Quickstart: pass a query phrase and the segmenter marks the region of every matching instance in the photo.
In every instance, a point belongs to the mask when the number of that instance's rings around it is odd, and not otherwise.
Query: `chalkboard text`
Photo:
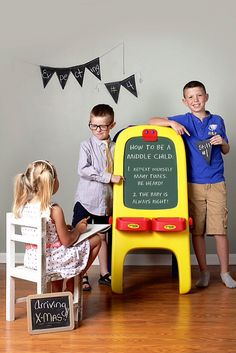
[[[174,143],[169,138],[159,137],[157,141],[151,142],[144,141],[141,137],[134,137],[127,141],[125,148],[124,159],[124,174],[125,178],[124,189],[124,201],[126,206],[133,208],[147,209],[168,208],[176,207],[177,202],[177,170],[176,153]]]

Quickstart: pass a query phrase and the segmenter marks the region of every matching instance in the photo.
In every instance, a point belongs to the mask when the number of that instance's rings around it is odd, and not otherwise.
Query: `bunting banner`
[[[122,86],[135,96],[138,97],[137,92],[135,80],[135,75],[132,75],[127,78],[121,81],[106,83],[105,84],[106,87],[116,104],[118,101],[120,89],[120,86]]]
[[[195,143],[197,147],[201,154],[207,162],[209,165],[211,161],[212,144],[208,141],[210,140],[202,140],[204,141],[199,141]]]
[[[120,85],[121,86],[120,82],[112,82],[110,83],[105,83],[105,85],[107,89],[111,95],[115,102],[116,104],[118,101],[120,89]]]
[[[62,88],[63,90],[65,86],[69,77],[70,73],[70,68],[56,68],[55,71],[59,81]]]
[[[100,66],[100,62],[99,58],[97,58],[85,64],[86,68],[92,73],[100,80],[101,80]]]
[[[79,65],[77,66],[71,67],[71,71],[76,79],[79,83],[82,88],[83,82],[85,69],[85,65]]]
[[[42,79],[43,81],[43,83],[44,89],[52,77],[55,72],[55,69],[50,67],[42,66],[40,66]]]
[[[137,97],[137,91],[135,81],[135,77],[136,76],[132,75],[131,76],[121,81],[121,85],[124,87],[131,93]]]
[[[85,69],[91,72],[98,80],[102,81],[101,72],[100,62],[100,58],[117,48],[120,47],[122,48],[122,57],[123,75],[125,75],[124,54],[124,42],[122,42],[112,48],[102,55],[86,63],[82,64],[74,65],[76,66],[57,68],[59,67],[40,66],[42,80],[44,89],[46,87],[51,79],[55,72],[62,89],[64,89],[68,81],[69,77],[71,73],[77,81],[82,88],[83,86],[85,74]],[[132,94],[136,97],[138,97],[135,79],[135,73],[127,78],[119,81],[113,82],[109,82],[105,83],[101,82],[102,85],[103,83],[117,105],[119,98],[121,85]]]
[[[85,68],[87,68],[94,76],[100,80],[101,80],[100,60],[101,59],[97,58],[84,64],[71,67],[63,68],[57,68],[45,66],[40,66],[44,89],[48,83],[55,72],[57,76],[62,89],[64,89],[70,74],[70,72],[72,72],[74,76],[81,86],[82,88],[83,83]]]

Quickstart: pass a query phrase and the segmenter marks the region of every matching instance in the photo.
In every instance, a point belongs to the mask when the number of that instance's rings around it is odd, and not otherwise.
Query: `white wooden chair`
[[[7,247],[6,286],[6,320],[11,321],[15,320],[15,304],[21,302],[26,301],[26,297],[16,298],[16,288],[15,279],[21,279],[36,283],[37,288],[36,289],[37,294],[42,294],[47,292],[47,285],[45,273],[46,263],[46,219],[41,217],[24,217],[16,219],[12,213],[7,213],[6,220],[6,229],[7,237],[6,241]],[[21,265],[16,265],[16,243],[31,244],[37,245],[37,270],[28,269]],[[80,275],[74,277],[74,315],[76,323],[82,319],[83,294],[82,283],[82,279]],[[21,227],[24,227],[24,234],[30,229],[30,235],[22,235]]]

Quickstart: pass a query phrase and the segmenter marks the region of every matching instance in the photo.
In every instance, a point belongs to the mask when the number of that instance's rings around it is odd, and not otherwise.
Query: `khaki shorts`
[[[191,230],[192,235],[227,235],[227,227],[228,211],[226,201],[227,197],[226,192],[226,186],[224,181],[219,183],[211,184],[200,184],[188,183],[189,212],[193,220],[193,226]]]

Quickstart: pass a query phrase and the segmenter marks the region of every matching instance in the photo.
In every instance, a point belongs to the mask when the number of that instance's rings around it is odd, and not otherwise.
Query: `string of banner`
[[[61,68],[45,66],[40,65],[41,74],[44,88],[45,88],[55,73],[58,79],[62,89],[64,89],[71,73],[74,74],[73,75],[82,88],[84,80],[85,69],[89,70],[96,78],[102,81],[101,75],[101,71],[100,58],[105,55],[109,53],[109,52],[122,44],[123,46],[123,74],[124,72],[124,43],[121,43],[116,46],[101,56],[94,59],[84,64],[69,67]],[[118,102],[120,90],[121,86],[122,86],[131,93],[138,98],[135,79],[135,74],[134,74],[124,79],[119,81],[103,83],[115,102],[116,103]]]

